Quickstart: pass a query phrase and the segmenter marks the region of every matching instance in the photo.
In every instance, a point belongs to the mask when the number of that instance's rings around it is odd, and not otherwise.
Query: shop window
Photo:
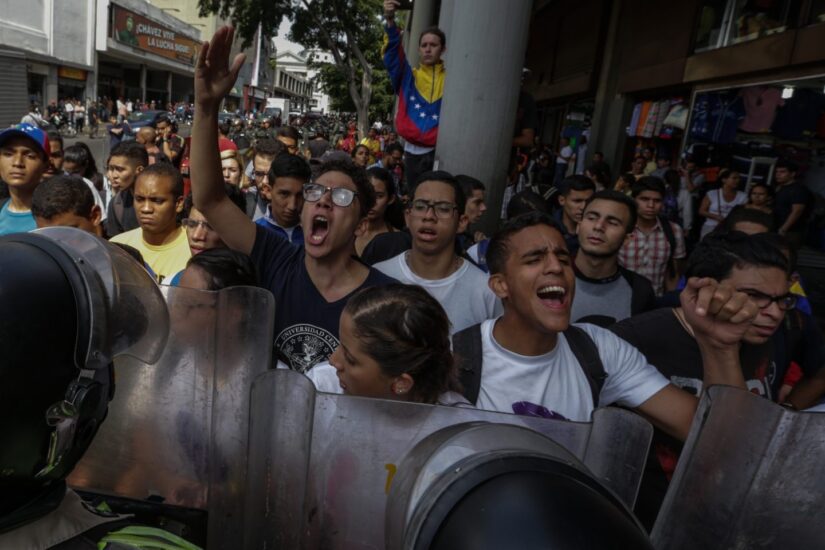
[[[795,19],[799,8],[798,2],[791,0],[706,0],[702,3],[698,17],[696,37],[696,51],[703,51],[732,45],[785,31]],[[825,7],[825,0],[821,2]]]
[[[814,24],[825,22],[825,0],[813,0],[812,2],[809,23]]]

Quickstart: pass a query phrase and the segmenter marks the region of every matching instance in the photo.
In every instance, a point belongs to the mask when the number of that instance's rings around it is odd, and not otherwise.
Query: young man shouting
[[[300,218],[304,233],[304,248],[295,247],[281,237],[254,223],[225,195],[217,143],[218,106],[233,85],[244,60],[243,54],[236,56],[230,69],[229,57],[234,31],[227,26],[218,30],[210,43],[205,43],[200,51],[195,74],[195,115],[192,132],[198,139],[192,141],[192,187],[194,204],[229,247],[252,256],[260,271],[262,286],[273,292],[277,305],[275,315],[275,350],[280,359],[293,369],[305,372],[329,357],[338,345],[338,327],[340,316],[349,297],[360,288],[396,282],[377,271],[353,259],[356,227],[366,223],[366,215],[374,203],[374,193],[365,171],[347,162],[330,161],[322,165],[315,181],[304,188],[304,203]]]
[[[575,279],[571,259],[560,230],[552,218],[533,212],[508,221],[492,240],[487,253],[487,261],[491,272],[490,287],[503,302],[504,315],[455,335],[453,341],[458,354],[473,347],[465,344],[470,330],[479,338],[477,358],[465,353],[465,371],[470,370],[475,376],[464,375],[465,392],[476,389],[470,400],[483,409],[560,418],[576,421],[589,421],[595,407],[617,403],[638,411],[667,433],[682,440],[687,436],[697,404],[696,398],[672,385],[634,348],[607,330],[588,324],[570,327],[570,308],[575,292]],[[700,347],[706,384],[725,384],[745,388],[738,356],[738,345],[758,310],[747,294],[710,279],[691,278],[681,296],[686,321],[692,328]]]

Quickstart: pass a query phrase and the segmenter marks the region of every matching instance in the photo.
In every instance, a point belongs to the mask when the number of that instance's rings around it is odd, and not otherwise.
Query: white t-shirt
[[[373,267],[403,283],[421,286],[443,306],[451,323],[451,334],[455,333],[501,314],[502,308],[500,301],[488,287],[488,275],[469,262],[462,259],[462,264],[454,273],[443,279],[432,280],[419,277],[409,267],[406,259],[407,251],[393,258],[377,263]]]
[[[336,369],[326,361],[319,363],[304,374],[313,382],[318,391],[326,393],[339,394],[343,394],[343,390],[340,385]],[[450,406],[473,407],[462,395],[455,392],[449,391],[441,394],[438,399],[437,405]]]
[[[488,320],[481,327],[483,362],[481,384],[476,406],[481,409],[520,414],[540,406],[548,410],[541,415],[575,421],[589,422],[594,406],[590,386],[584,373],[563,334],[559,334],[556,347],[550,353],[533,357],[523,356],[507,350],[494,340],[492,333],[496,320]],[[669,381],[649,364],[641,352],[608,330],[589,324],[576,324],[592,338],[598,349],[607,377],[601,390],[599,401],[600,407],[616,403],[632,408],[639,406],[667,385]]]
[[[719,215],[726,218],[735,206],[747,204],[747,196],[744,192],[738,191],[732,201],[727,202],[722,194],[722,190],[713,190],[706,193],[709,200],[709,213]],[[703,237],[712,231],[720,222],[714,219],[706,218],[702,227],[701,236]]]
[[[570,146],[566,146],[560,150],[560,154],[557,156],[556,161],[557,164],[567,164],[573,155],[573,151]]]

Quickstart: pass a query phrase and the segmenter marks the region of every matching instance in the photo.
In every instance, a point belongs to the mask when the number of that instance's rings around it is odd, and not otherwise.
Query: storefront
[[[86,93],[86,82],[88,73],[84,70],[61,66],[58,69],[58,97],[61,99],[75,99],[84,100]]]
[[[696,161],[699,166],[712,170],[716,167],[725,167],[739,172],[747,189],[754,183],[764,183],[772,187],[775,163],[780,159],[788,160],[798,166],[798,178],[819,194],[825,194],[825,66],[820,74],[801,78],[767,79],[761,82],[751,80],[719,86],[710,85],[698,87],[694,94],[688,130],[685,140],[684,152]]]
[[[667,92],[636,93],[632,95],[633,107],[626,121],[626,138],[620,166],[630,166],[634,158],[648,151],[652,153],[651,158],[669,158],[671,166],[678,166],[690,109],[690,88],[686,88]]]
[[[191,37],[198,36],[198,30],[149,4],[132,0],[122,0],[117,3],[110,4],[108,14],[109,32],[98,45],[99,63],[98,94],[110,98],[122,97],[149,103],[154,101],[159,108],[165,108],[168,102],[190,101],[192,97],[192,81],[199,40]]]

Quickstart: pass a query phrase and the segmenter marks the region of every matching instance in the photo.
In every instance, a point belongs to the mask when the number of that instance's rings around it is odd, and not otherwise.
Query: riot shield
[[[84,491],[155,502],[208,512],[208,544],[210,548],[238,548],[242,535],[242,511],[246,461],[250,388],[255,377],[270,368],[275,300],[267,290],[249,287],[238,287],[212,292],[162,286],[168,305],[171,328],[168,342],[159,361],[151,366],[129,358],[115,363],[116,388],[107,419],[88,451],[69,479],[70,486]]]
[[[793,412],[743,390],[715,385],[705,392],[651,536],[656,547],[664,549],[691,549],[822,548],[825,544],[821,520],[825,520],[825,481],[819,460],[825,450],[825,414]]]
[[[540,447],[551,455],[578,462],[631,508],[638,488],[652,434],[651,425],[633,413],[615,408],[597,409],[591,423],[579,423],[513,415],[460,407],[447,407],[318,393],[309,379],[293,371],[279,370],[260,376],[253,385],[250,418],[249,468],[245,517],[247,548],[384,548],[387,499],[400,464],[419,442],[441,429],[469,422],[497,423],[518,426],[553,439]]]

